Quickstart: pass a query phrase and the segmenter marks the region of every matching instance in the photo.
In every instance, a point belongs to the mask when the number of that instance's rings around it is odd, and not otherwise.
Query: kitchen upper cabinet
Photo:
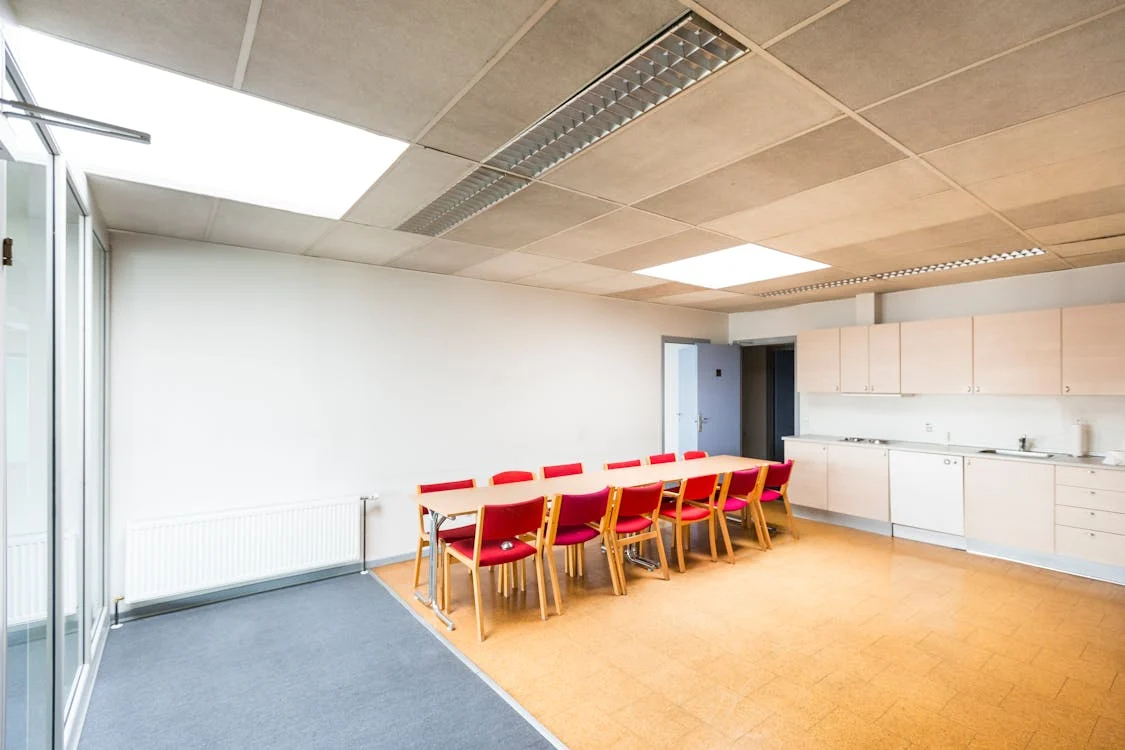
[[[901,392],[913,394],[947,394],[972,392],[973,382],[973,318],[955,318],[901,323],[900,331],[901,363]]]
[[[796,371],[797,391],[802,392],[840,392],[840,328],[803,331],[797,335],[796,354]]]
[[[1113,395],[1125,395],[1125,303],[1084,307],[1066,308],[1062,310],[1062,380],[1063,392],[1068,394]]]
[[[1054,466],[1032,463],[1022,459],[1006,460],[966,457],[964,471],[965,535],[968,539],[1030,551],[1053,554],[1055,537],[1054,506]]]
[[[981,316],[973,318],[973,372],[974,392],[990,394],[1045,395],[1062,393],[1061,376],[1061,311],[1056,309],[1008,314]]]
[[[875,447],[862,447],[845,444],[829,444],[828,449],[828,510],[839,513],[886,522],[890,520],[889,509],[889,474],[887,449]]]
[[[840,391],[850,393],[900,393],[900,362],[899,323],[848,327],[840,329]]]
[[[793,460],[794,464],[787,493],[792,504],[821,509],[827,509],[827,444],[785,440],[785,460]]]

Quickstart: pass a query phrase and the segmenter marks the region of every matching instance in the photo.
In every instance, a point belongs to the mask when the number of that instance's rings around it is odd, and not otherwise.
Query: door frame
[[[665,416],[664,401],[666,384],[664,362],[664,352],[665,344],[683,344],[694,345],[702,343],[707,344],[714,343],[711,339],[662,335],[659,352],[660,383],[659,394],[659,410],[661,422],[660,446],[657,452],[662,452],[665,444],[667,427]]]

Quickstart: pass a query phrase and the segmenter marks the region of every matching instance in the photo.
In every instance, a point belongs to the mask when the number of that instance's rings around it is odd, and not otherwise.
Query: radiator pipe
[[[124,597],[119,595],[119,596],[114,597],[114,604],[113,623],[110,628],[112,631],[121,628],[122,624],[119,620],[119,603]]]
[[[369,572],[366,566],[366,504],[370,497],[368,496],[361,496],[361,520],[360,524],[361,546],[361,566],[360,575],[367,575]]]

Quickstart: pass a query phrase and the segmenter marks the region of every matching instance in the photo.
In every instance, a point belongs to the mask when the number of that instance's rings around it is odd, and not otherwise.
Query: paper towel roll
[[[1089,450],[1089,434],[1088,425],[1081,421],[1076,421],[1072,426],[1072,455],[1076,457],[1082,457],[1087,455]]]

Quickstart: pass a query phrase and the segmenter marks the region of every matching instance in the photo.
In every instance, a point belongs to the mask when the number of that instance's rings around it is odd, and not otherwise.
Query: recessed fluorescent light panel
[[[51,130],[68,160],[90,173],[334,219],[340,218],[408,147],[406,143],[239,92],[22,29],[4,30],[36,101],[41,106],[150,133],[151,146],[56,127]]]
[[[746,244],[636,271],[636,273],[712,289],[719,289],[792,275],[827,268],[827,264],[792,255],[754,244]]]

